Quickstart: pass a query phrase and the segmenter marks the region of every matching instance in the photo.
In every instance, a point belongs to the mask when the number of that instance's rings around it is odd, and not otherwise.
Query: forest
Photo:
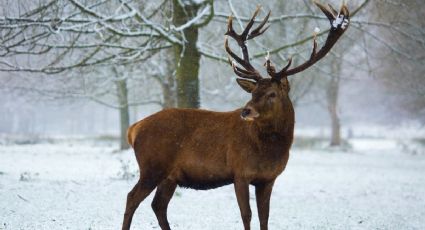
[[[127,139],[127,130],[135,122],[164,109],[173,108],[188,108],[218,111],[232,111],[244,107],[252,96],[240,88],[225,43],[226,39],[231,50],[242,57],[238,43],[227,36],[229,15],[233,18],[233,27],[236,32],[242,32],[255,10],[259,9],[254,28],[270,12],[264,33],[243,43],[249,48],[249,61],[264,77],[269,73],[268,58],[280,69],[290,61],[294,67],[308,63],[316,46],[319,50],[326,42],[332,28],[326,15],[310,0],[259,0],[253,1],[231,0],[36,0],[0,0],[0,206],[8,208],[1,211],[0,229],[116,229],[120,227],[127,193],[137,180],[138,170],[134,153]],[[420,0],[319,0],[324,5],[330,4],[338,11],[345,3],[351,13],[348,28],[326,56],[306,70],[287,78],[290,86],[289,96],[295,109],[295,135],[287,170],[277,179],[271,202],[269,229],[424,229],[425,223],[420,217],[425,215],[425,182],[422,175],[425,164],[425,20],[425,7]],[[242,224],[232,186],[201,192],[178,188],[170,205],[169,217],[172,229],[242,229]],[[147,201],[136,212],[133,228],[159,228]],[[253,218],[254,229],[259,227],[258,219]]]

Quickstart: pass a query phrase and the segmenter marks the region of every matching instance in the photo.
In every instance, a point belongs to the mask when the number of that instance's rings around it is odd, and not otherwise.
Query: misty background
[[[278,67],[285,65],[287,58],[293,57],[295,65],[305,61],[311,51],[312,41],[309,37],[317,26],[322,32],[329,28],[328,22],[318,9],[309,1],[253,1],[248,4],[244,1],[181,1],[184,6],[182,20],[178,20],[176,14],[179,1],[143,1],[127,6],[115,1],[41,1],[35,2],[2,0],[1,4],[2,12],[1,22],[0,101],[0,133],[8,134],[55,135],[110,135],[118,137],[121,129],[146,116],[167,107],[197,107],[219,111],[232,110],[243,106],[250,96],[238,87],[223,47],[227,16],[233,14],[236,18],[234,27],[240,30],[257,4],[262,4],[261,17],[271,8],[272,14],[268,31],[254,41],[248,41],[254,64],[261,70],[264,59],[264,52],[271,51],[271,57]],[[354,1],[348,1],[349,8],[353,13],[350,28],[327,57],[305,72],[291,77],[291,95],[295,104],[297,128],[315,127],[329,134],[338,124],[343,129],[355,132],[357,126],[422,127],[425,115],[424,50],[425,45],[423,16],[425,11],[420,1]],[[143,20],[135,13],[136,9],[150,17]],[[188,102],[179,94],[180,90],[194,100]],[[183,33],[197,33],[197,38],[186,38]],[[325,38],[325,32],[318,37],[319,47]],[[339,6],[340,1],[330,1],[335,6]],[[128,122],[119,119],[128,115]],[[184,25],[184,30],[175,29]],[[161,35],[160,28],[167,32]],[[99,20],[100,15],[108,19]]]
[[[164,108],[198,108],[219,111],[230,111],[244,106],[251,96],[239,87],[223,46],[229,15],[233,15],[233,27],[238,34],[245,26],[258,5],[262,6],[256,21],[257,26],[270,9],[269,28],[263,35],[247,42],[252,63],[265,77],[264,58],[269,52],[272,63],[280,70],[292,56],[292,66],[297,66],[309,60],[315,36],[319,49],[325,43],[330,26],[329,21],[311,0],[93,0],[0,0],[0,208],[0,229],[120,229],[127,194],[137,181],[139,173],[133,150],[127,145],[126,134],[129,125]],[[425,162],[425,7],[422,0],[346,0],[351,16],[349,28],[326,56],[307,70],[289,78],[291,88],[290,96],[295,108],[295,136],[286,170],[277,179],[272,193],[269,229],[425,229],[425,180],[424,176]],[[200,191],[177,188],[168,212],[172,229],[240,229],[242,225],[233,186],[225,186],[214,190]],[[141,229],[158,229],[157,219],[150,208],[150,196],[141,205],[134,218],[133,227]],[[337,11],[343,2],[339,0],[320,0],[322,4],[330,3]],[[229,39],[230,48],[240,56],[240,49],[234,40]],[[253,230],[260,227],[253,207]]]

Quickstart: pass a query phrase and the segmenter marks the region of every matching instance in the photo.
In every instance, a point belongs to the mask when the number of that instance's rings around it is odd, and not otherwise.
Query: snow
[[[179,0],[179,4],[182,6],[198,5],[206,3],[205,2],[205,0]]]
[[[425,196],[425,178],[422,173],[425,168],[425,155],[414,155],[403,152],[397,139],[389,138],[359,138],[350,140],[351,149],[347,151],[335,149],[293,149],[286,171],[277,179],[272,196],[269,226],[271,230],[276,229],[425,229]],[[138,178],[130,176],[138,170],[132,150],[119,152],[115,151],[115,143],[89,141],[73,142],[56,142],[40,143],[24,145],[4,144],[0,146],[0,219],[0,229],[120,229],[127,194]],[[178,189],[170,204],[168,214],[172,229],[241,229],[242,225],[237,204],[232,186],[226,186],[215,190],[201,191]],[[156,219],[150,207],[153,193],[140,206],[133,220],[133,229],[159,229]],[[251,187],[251,205],[253,213],[252,225],[253,229],[259,229],[254,193]]]
[[[270,60],[270,53],[271,52],[267,51],[267,55],[265,56],[265,60],[268,61]]]
[[[175,31],[182,31],[190,27],[194,24],[199,22],[203,16],[204,17],[210,10],[210,6],[209,5],[203,9],[198,15],[190,20],[184,24],[176,28],[175,27]]]
[[[337,28],[340,24],[341,26],[341,28],[344,29],[348,26],[349,22],[349,20],[345,17],[347,16],[340,14],[342,15],[338,15],[336,19],[332,22],[332,27],[335,28]]]

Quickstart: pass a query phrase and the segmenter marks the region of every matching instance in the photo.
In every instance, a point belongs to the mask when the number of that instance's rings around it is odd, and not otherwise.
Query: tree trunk
[[[336,104],[332,104],[334,105],[330,105],[329,112],[330,112],[331,120],[331,140],[330,145],[333,146],[340,146],[341,144],[340,127],[340,123]]]
[[[199,71],[200,59],[201,56],[196,46],[198,38],[198,28],[194,25],[183,30],[184,37],[186,41],[184,46],[178,45],[179,44],[174,45],[174,54],[176,65],[177,102],[177,106],[180,108],[197,108],[200,106],[199,83],[198,75]],[[178,0],[173,0],[173,7],[174,11],[173,20],[175,26],[183,25],[185,23],[190,20],[191,16],[196,14],[199,6],[193,5],[188,5],[183,8],[180,4]]]
[[[163,108],[171,108],[176,107],[177,103],[176,86],[176,82],[174,74],[176,70],[176,65],[174,56],[172,52],[170,51],[166,51],[166,57],[164,57],[166,64],[166,71],[165,76],[163,76],[164,81],[161,81],[161,84],[163,96]]]
[[[332,64],[332,73],[335,75],[331,76],[327,91],[327,96],[328,110],[331,120],[331,137],[330,146],[341,146],[341,142],[340,127],[341,129],[338,111],[338,106],[339,88],[341,69],[342,62],[335,58]]]
[[[117,92],[119,105],[120,129],[120,150],[128,149],[129,145],[127,139],[127,130],[129,127],[129,116],[128,95],[128,91],[126,78],[121,80],[117,80],[116,83]],[[114,71],[117,76],[117,74],[115,68],[114,67]]]

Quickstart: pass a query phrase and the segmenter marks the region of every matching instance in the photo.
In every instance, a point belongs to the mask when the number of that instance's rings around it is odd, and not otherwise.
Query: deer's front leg
[[[256,186],[256,197],[258,213],[260,224],[260,229],[263,230],[267,230],[268,228],[269,209],[270,205],[270,200],[272,189],[274,184],[274,180],[270,182],[258,184]]]
[[[245,230],[250,230],[250,223],[252,214],[251,211],[249,201],[249,182],[243,179],[236,179],[234,182],[235,190],[238,203],[240,209],[241,215],[243,221],[244,227]]]

